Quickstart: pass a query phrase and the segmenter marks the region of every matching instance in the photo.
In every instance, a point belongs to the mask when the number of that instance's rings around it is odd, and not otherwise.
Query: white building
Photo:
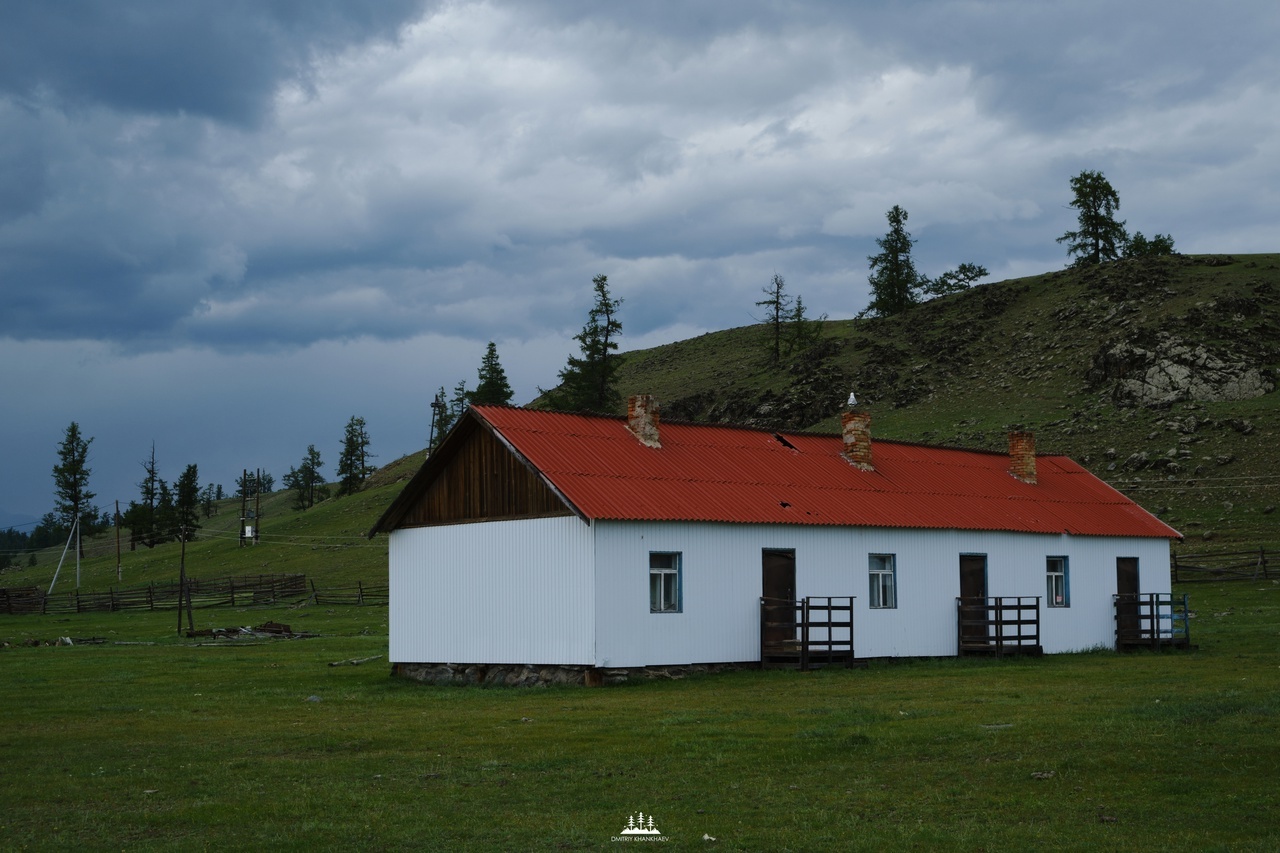
[[[596,679],[602,670],[798,660],[802,601],[819,597],[851,599],[830,618],[853,626],[813,629],[809,638],[818,660],[824,639],[857,658],[954,655],[966,651],[1069,651],[1117,644],[1118,626],[1144,639],[1168,628],[1166,611],[1116,604],[1116,594],[1156,596],[1168,607],[1170,541],[1180,534],[1062,455],[1036,455],[1029,433],[1011,434],[1010,455],[870,439],[869,415],[847,412],[842,436],[773,432],[718,425],[660,423],[650,398],[634,398],[627,418],[480,406],[471,408],[373,528],[390,538],[390,657],[399,672],[416,677],[517,681]]]

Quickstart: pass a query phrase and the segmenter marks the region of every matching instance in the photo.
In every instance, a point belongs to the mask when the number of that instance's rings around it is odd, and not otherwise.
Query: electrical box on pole
[[[241,506],[239,536],[239,546],[258,544],[261,522],[260,504],[263,478],[261,470],[257,469],[252,475],[244,468],[241,480]]]

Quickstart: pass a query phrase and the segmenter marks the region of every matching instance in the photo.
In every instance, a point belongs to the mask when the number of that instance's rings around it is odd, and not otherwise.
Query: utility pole
[[[181,637],[183,608],[184,602],[186,607],[188,626],[188,631],[194,631],[191,600],[185,569],[185,550],[187,529],[184,524],[180,529],[181,550],[180,565],[180,577],[177,628],[177,633]]]
[[[253,530],[253,544],[258,544],[259,540],[261,521],[261,515],[260,508],[263,476],[261,469],[255,469],[255,501],[254,516],[255,522]]]
[[[428,453],[431,453],[434,449],[436,442],[437,423],[443,425],[444,421],[444,414],[447,406],[442,390],[435,395],[431,404],[432,414],[431,426],[428,443]]]
[[[121,518],[119,510],[119,502],[117,498],[115,502],[115,524],[116,540],[117,562],[117,582],[122,581],[121,541],[121,536],[120,532],[121,522]]]
[[[256,469],[251,481],[246,469],[242,469],[241,488],[242,503],[240,517],[239,543],[242,548],[248,539],[250,544],[257,544],[259,540],[261,492],[261,485],[263,478],[261,469]],[[249,501],[251,487],[253,492],[253,505],[251,511]]]

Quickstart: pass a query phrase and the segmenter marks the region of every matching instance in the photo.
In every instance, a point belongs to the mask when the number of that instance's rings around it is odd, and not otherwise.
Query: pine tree
[[[366,423],[363,418],[352,416],[345,428],[342,448],[336,472],[339,480],[338,496],[352,494],[358,491],[371,471],[368,461],[370,455],[368,451],[370,440],[366,427]]]
[[[470,396],[471,404],[492,405],[509,405],[514,394],[499,359],[495,343],[490,341],[478,372],[479,383]]]
[[[595,300],[582,331],[573,337],[580,343],[581,357],[569,356],[567,366],[559,372],[560,387],[545,393],[546,403],[552,408],[568,411],[609,411],[621,405],[621,398],[613,383],[619,364],[615,352],[618,348],[617,338],[621,333],[622,325],[617,316],[622,300],[611,298],[606,275],[598,275],[593,280]]]
[[[55,511],[57,519],[67,533],[78,519],[82,532],[88,533],[94,531],[100,511],[91,502],[96,495],[87,488],[91,471],[88,465],[88,454],[93,438],[84,439],[77,422],[71,421],[58,448],[58,462],[52,473],[55,483]]]

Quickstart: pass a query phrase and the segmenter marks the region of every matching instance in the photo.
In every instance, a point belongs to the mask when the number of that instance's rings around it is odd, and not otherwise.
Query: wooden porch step
[[[960,655],[969,655],[1012,656],[1016,655],[1042,656],[1044,652],[1041,645],[1005,643],[1002,647],[993,643],[965,643],[960,646]]]

